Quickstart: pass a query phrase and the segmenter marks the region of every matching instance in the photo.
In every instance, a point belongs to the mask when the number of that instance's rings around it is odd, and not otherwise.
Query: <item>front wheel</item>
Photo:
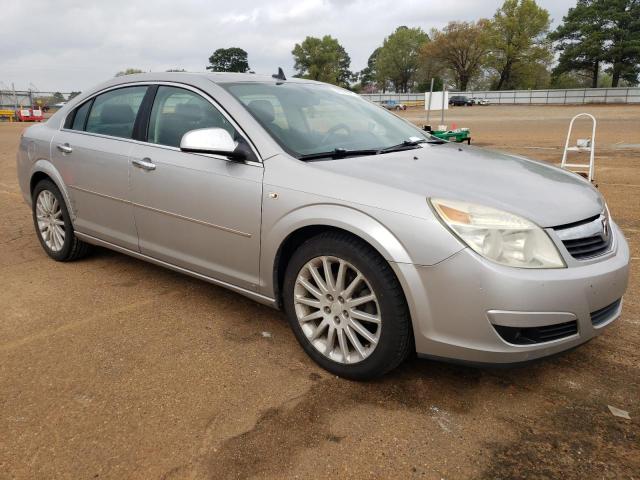
[[[412,348],[412,340],[409,313],[403,293],[398,281],[386,260],[364,242],[348,234],[337,232],[328,232],[308,240],[294,253],[286,272],[283,292],[284,308],[291,326],[299,342],[307,353],[321,366],[333,374],[357,380],[365,380],[379,376],[398,366],[408,355]]]

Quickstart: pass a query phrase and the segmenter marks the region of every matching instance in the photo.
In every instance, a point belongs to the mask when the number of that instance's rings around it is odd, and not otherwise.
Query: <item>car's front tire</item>
[[[396,367],[405,360],[413,348],[410,316],[401,286],[386,260],[362,240],[342,232],[326,232],[304,242],[293,255],[288,265],[284,280],[283,293],[284,308],[289,322],[299,342],[312,359],[328,371],[339,376],[356,380],[364,380],[380,376]]]
[[[90,245],[78,239],[75,235],[68,210],[63,197],[58,188],[51,180],[44,179],[40,181],[35,187],[32,193],[32,214],[37,236],[45,252],[56,261],[72,261],[84,257],[90,250]]]

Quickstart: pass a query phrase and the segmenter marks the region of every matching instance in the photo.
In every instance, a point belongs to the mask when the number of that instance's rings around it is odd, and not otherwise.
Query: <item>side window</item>
[[[182,88],[166,86],[160,86],[156,94],[150,117],[147,141],[151,143],[179,147],[183,135],[188,131],[205,128],[225,128],[235,139],[239,137],[235,129],[227,120],[212,104],[196,93]]]
[[[92,101],[88,101],[76,109],[70,128],[73,130],[84,130],[88,114],[91,107]]]
[[[147,90],[147,86],[140,86],[138,87],[127,87],[107,92],[96,97],[91,108],[86,125],[86,131],[89,132],[125,138],[131,138],[133,131],[135,120],[142,101]]]

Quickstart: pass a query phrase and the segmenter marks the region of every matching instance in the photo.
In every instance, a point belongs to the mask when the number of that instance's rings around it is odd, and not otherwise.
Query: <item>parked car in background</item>
[[[406,110],[407,106],[395,100],[383,100],[381,103],[382,106],[389,110],[395,110],[397,111],[402,110]]]
[[[466,96],[462,95],[455,95],[450,97],[449,98],[449,105],[452,106],[471,106],[474,104],[473,100]]]
[[[490,105],[490,101],[484,98],[475,97],[471,98],[471,99],[474,105]]]
[[[297,340],[310,357],[333,374],[364,380],[390,371],[415,351],[419,356],[481,364],[506,364],[532,360],[570,349],[598,335],[620,315],[629,272],[629,249],[600,192],[579,176],[546,163],[443,141],[345,89],[308,80],[245,74],[149,73],[116,78],[76,97],[44,123],[29,127],[22,134],[17,159],[18,180],[25,200],[31,208],[35,232],[46,254],[58,262],[79,259],[95,244],[219,285],[284,311]],[[69,296],[55,298],[59,304],[74,300]],[[48,301],[47,285],[42,285],[44,302]],[[265,321],[248,316],[246,322]]]

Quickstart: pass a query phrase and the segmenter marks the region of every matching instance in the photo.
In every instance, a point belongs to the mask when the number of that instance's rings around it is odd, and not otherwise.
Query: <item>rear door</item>
[[[110,90],[87,101],[74,110],[67,119],[64,128],[55,135],[51,149],[53,161],[67,185],[76,216],[74,224],[77,231],[132,250],[138,251],[138,241],[129,192],[129,158],[133,145],[132,139],[138,113],[149,86],[129,86]]]
[[[133,165],[131,175],[135,222],[138,230],[140,251],[146,255],[228,283],[252,290],[257,289],[258,279],[263,167],[258,161],[241,162],[231,161],[223,156],[180,152],[179,145],[183,134],[194,129],[218,127],[227,129],[236,140],[245,140],[228,116],[198,92],[185,87],[160,85],[150,112],[146,144],[136,144],[131,152]]]

